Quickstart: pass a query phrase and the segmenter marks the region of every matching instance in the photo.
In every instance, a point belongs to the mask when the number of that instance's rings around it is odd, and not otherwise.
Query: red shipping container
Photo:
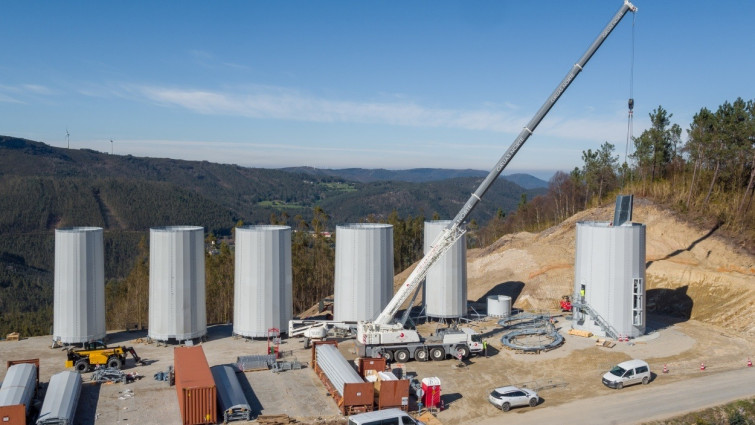
[[[422,383],[423,396],[422,401],[425,407],[439,407],[441,402],[440,398],[441,394],[441,380],[437,377],[428,377],[422,379],[421,383]]]
[[[201,346],[175,347],[174,352],[174,363],[175,383],[183,425],[206,424],[217,424],[217,389],[203,350]]]

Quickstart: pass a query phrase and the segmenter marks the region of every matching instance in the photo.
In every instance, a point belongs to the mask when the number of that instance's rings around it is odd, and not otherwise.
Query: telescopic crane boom
[[[557,87],[499,160],[446,229],[435,239],[432,246],[378,317],[371,323],[365,322],[365,326],[360,327],[359,332],[380,332],[381,326],[389,328],[394,317],[400,307],[425,278],[429,269],[466,231],[462,225],[466,219],[485,193],[554,105],[616,26],[629,11],[636,13],[637,9],[629,0],[624,0],[623,4],[592,44]],[[367,338],[359,337],[362,341]]]

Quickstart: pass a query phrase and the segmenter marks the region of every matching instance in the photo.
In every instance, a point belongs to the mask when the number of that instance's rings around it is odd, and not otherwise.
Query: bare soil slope
[[[683,320],[692,319],[755,336],[755,257],[743,252],[716,235],[715,228],[701,229],[676,219],[671,213],[646,200],[634,200],[633,222],[646,224],[646,274],[649,310]],[[560,224],[537,234],[523,232],[505,236],[489,247],[468,251],[468,300],[483,302],[488,295],[510,295],[514,301],[514,307],[526,310],[554,310],[560,297],[573,292],[576,224],[581,221],[610,221],[613,216],[613,204],[581,212]],[[401,285],[414,267],[396,275],[395,286]]]

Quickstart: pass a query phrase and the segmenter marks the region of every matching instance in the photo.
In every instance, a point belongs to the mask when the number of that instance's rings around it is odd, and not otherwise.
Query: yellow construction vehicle
[[[73,367],[77,372],[81,373],[89,371],[93,366],[100,365],[104,365],[109,368],[122,369],[126,362],[126,355],[130,353],[136,363],[144,364],[143,360],[137,355],[133,347],[125,347],[121,346],[113,347],[108,347],[98,340],[97,342],[85,343],[83,348],[69,349],[67,355],[66,367]]]

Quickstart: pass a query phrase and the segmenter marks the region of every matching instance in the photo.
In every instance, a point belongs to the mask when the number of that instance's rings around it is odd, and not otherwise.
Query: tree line
[[[582,151],[583,164],[568,173],[557,172],[549,182],[547,193],[529,199],[527,193],[519,193],[519,203],[513,211],[503,206],[485,223],[469,220],[467,242],[470,248],[483,247],[491,244],[507,233],[522,231],[538,231],[558,223],[584,209],[610,201],[619,193],[629,193],[648,198],[703,226],[714,226],[734,238],[752,252],[755,239],[755,212],[752,207],[755,178],[755,101],[737,100],[721,104],[715,111],[702,107],[686,129],[687,140],[682,140],[683,127],[671,121],[674,115],[660,106],[649,114],[651,127],[632,140],[633,151],[622,163],[614,145],[606,141],[598,149]],[[41,232],[58,213],[72,207],[86,215],[98,201],[91,188],[78,180],[55,182],[48,178],[0,180],[0,194],[18,204],[1,211],[3,232],[15,232],[19,228],[30,231],[0,241],[0,252],[13,258],[0,259],[1,266],[16,260],[22,266],[43,270],[51,263],[54,239],[49,232]],[[290,225],[294,230],[292,238],[292,259],[295,315],[333,293],[335,234],[327,237],[325,232],[332,229],[331,218],[322,206],[316,204],[309,212],[298,209],[292,218],[285,209],[270,213],[269,223]],[[147,325],[149,269],[146,233],[123,231],[106,232],[106,249],[127,252],[105,266],[113,271],[119,262],[117,277],[107,282],[108,329]],[[6,270],[0,277],[0,303],[13,297],[20,282],[39,281],[38,287],[31,285],[24,306],[15,310],[3,308],[0,323],[24,323],[23,328],[34,334],[48,334],[51,323],[51,273],[34,278]],[[218,238],[210,227],[209,241],[216,241],[216,249],[206,257],[207,310],[209,323],[227,323],[233,319],[233,255],[232,234],[224,233]],[[424,213],[412,216],[394,209],[389,215],[366,215],[360,221],[390,223],[394,230],[394,269],[398,273],[422,257]],[[99,186],[99,197],[127,209],[130,202],[127,197],[109,198],[127,187],[135,187],[138,183],[107,181]],[[232,218],[238,226],[244,224],[226,213],[216,215],[209,209],[199,208],[196,219],[217,220],[219,229]],[[187,194],[157,209],[158,213],[176,207],[184,210],[201,201]],[[51,195],[61,190],[54,185],[75,185],[83,196],[65,199]],[[17,228],[12,227],[13,215],[22,211],[50,211],[54,213],[24,216]],[[19,241],[41,257],[15,257]],[[18,316],[32,313],[36,305],[41,313],[34,319]],[[150,186],[158,197],[172,191]],[[153,217],[142,217],[128,225],[153,221]],[[101,214],[91,220],[106,220],[107,214]],[[25,197],[24,192],[42,195]]]
[[[620,192],[649,198],[694,222],[707,227],[715,226],[751,251],[755,250],[755,210],[751,207],[755,188],[755,100],[746,101],[739,98],[732,102],[725,101],[714,112],[705,107],[695,114],[686,131],[687,139],[682,141],[683,127],[671,121],[673,114],[660,106],[649,113],[651,127],[643,131],[641,135],[632,139],[633,151],[624,162],[620,162],[614,145],[606,141],[596,150],[589,149],[582,152],[583,165],[568,173],[557,172],[549,182],[548,192],[527,202],[520,202],[516,210],[507,216],[501,211],[484,226],[477,228],[475,239],[481,247],[491,243],[504,234],[519,231],[538,231],[558,223],[588,207],[610,201]]]

